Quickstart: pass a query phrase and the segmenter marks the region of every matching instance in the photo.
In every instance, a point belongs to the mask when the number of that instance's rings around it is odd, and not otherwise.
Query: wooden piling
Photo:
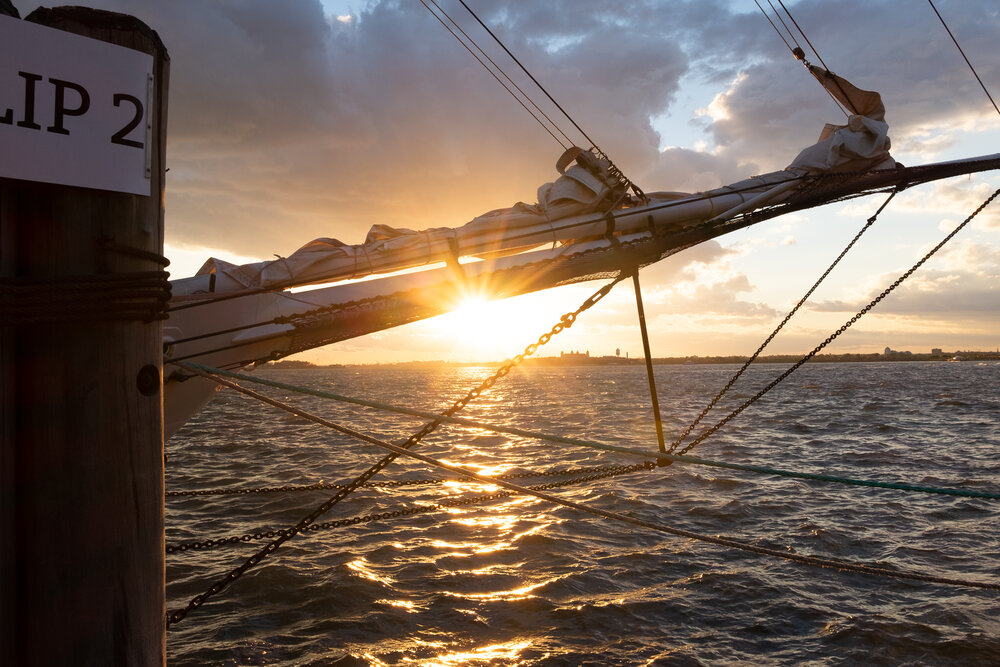
[[[150,187],[147,196],[0,177],[0,581],[0,665],[163,665],[165,660],[162,379],[162,304],[168,289],[162,260],[164,168],[169,57],[157,34],[134,17],[78,7],[35,10],[25,20],[138,50],[153,56],[153,106],[149,110]],[[15,155],[0,155],[0,161],[20,159]]]

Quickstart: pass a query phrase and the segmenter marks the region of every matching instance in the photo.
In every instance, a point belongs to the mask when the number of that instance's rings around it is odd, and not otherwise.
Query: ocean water
[[[173,665],[530,665],[889,664],[1000,664],[1000,593],[821,569],[657,533],[523,495],[315,532],[294,538],[168,632],[168,662]],[[1000,493],[1000,362],[926,363],[808,364],[691,453],[703,458],[886,481]],[[1000,501],[811,482],[678,463],[553,490],[563,498],[660,523],[782,550],[985,582],[1000,582]],[[380,450],[226,390],[168,443],[167,491],[347,482],[384,454]],[[518,368],[459,414],[484,421],[649,450],[657,446],[643,367]],[[273,380],[426,410],[441,410],[493,371],[488,368],[347,367],[316,370],[259,370]],[[294,524],[333,494],[334,490],[167,498],[167,545],[277,529]],[[427,438],[418,451],[489,475],[634,463],[632,457],[447,425]],[[686,427],[737,366],[656,366],[656,376],[667,438]],[[267,543],[257,541],[167,555],[167,610],[180,608]],[[453,480],[444,484],[364,487],[336,506],[321,521],[395,511],[488,493],[496,487]],[[386,440],[403,440],[424,421],[266,388],[271,396]],[[722,403],[731,409],[785,368],[765,363],[750,370]],[[401,457],[375,479],[419,480],[454,476]],[[523,478],[520,484],[543,484],[554,478]]]

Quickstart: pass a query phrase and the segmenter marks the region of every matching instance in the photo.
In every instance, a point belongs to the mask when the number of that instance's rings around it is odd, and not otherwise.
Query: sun
[[[466,295],[452,311],[433,319],[434,326],[446,343],[452,345],[454,350],[481,355],[490,355],[502,348],[511,336],[512,323],[498,316],[498,310],[505,310],[503,301],[492,301],[480,295]]]
[[[550,299],[540,299],[536,293],[507,299],[491,300],[476,294],[470,294],[463,297],[456,307],[450,312],[435,318],[428,323],[435,331],[440,344],[450,358],[472,361],[495,361],[510,357],[521,352],[528,343],[534,342],[558,320],[561,313],[550,304]]]

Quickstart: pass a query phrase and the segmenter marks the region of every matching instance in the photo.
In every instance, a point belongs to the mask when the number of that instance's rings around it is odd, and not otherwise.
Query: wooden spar
[[[167,289],[157,286],[163,271],[163,199],[169,57],[155,32],[133,17],[82,8],[37,9],[25,20],[152,54],[152,97],[145,97],[150,129],[143,143],[141,126],[132,140],[146,150],[150,174],[146,195],[0,177],[0,458],[0,665],[163,665],[165,660],[163,435],[162,431],[162,322],[154,318]],[[33,109],[42,128],[52,121],[52,108]],[[83,116],[82,105],[63,100],[67,116]],[[38,93],[60,74],[40,73]],[[0,103],[20,117],[25,113],[8,98]],[[0,155],[0,162],[25,156]],[[107,102],[94,96],[89,107]]]

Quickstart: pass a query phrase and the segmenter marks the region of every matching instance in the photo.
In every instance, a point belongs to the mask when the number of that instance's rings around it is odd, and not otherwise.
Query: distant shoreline
[[[842,363],[875,362],[977,361],[1000,360],[1000,352],[958,351],[953,353],[929,354],[918,354],[905,352],[854,354],[820,354],[812,358],[808,363]],[[320,365],[305,361],[289,360],[268,363],[266,367],[280,369],[319,369],[364,366],[380,366],[415,368],[461,367],[493,367],[502,365],[504,361],[458,362],[437,360],[359,364],[340,364]],[[614,366],[645,365],[644,359],[612,356],[595,357],[580,355],[568,355],[560,357],[526,358],[521,365],[531,367]],[[750,357],[735,355],[723,356],[698,356],[654,358],[651,362],[655,365],[692,365],[737,364],[745,363]],[[789,355],[761,355],[755,363],[773,363],[790,364],[799,361],[803,355]]]

